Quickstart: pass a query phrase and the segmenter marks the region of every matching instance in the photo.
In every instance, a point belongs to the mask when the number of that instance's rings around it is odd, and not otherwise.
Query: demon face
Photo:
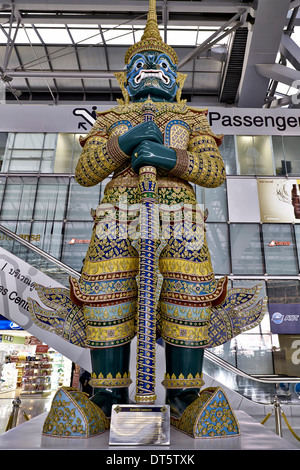
[[[166,54],[153,51],[147,51],[143,53],[138,53],[132,57],[130,63],[126,66],[127,78],[127,90],[132,100],[135,101],[143,100],[149,96],[154,99],[160,100],[173,101],[176,95],[177,87],[176,81],[177,75],[176,71],[177,67]]]

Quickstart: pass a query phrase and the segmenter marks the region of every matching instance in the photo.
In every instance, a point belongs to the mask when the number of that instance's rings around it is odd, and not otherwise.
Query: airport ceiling
[[[233,106],[257,108],[268,107],[299,107],[298,93],[300,86],[300,0],[257,0],[252,2],[223,0],[157,0],[158,22],[163,40],[173,47],[178,55],[180,71],[187,74],[183,95],[187,100],[197,106]],[[105,2],[98,0],[69,0],[29,1],[17,0],[4,2],[0,2],[0,100],[13,104],[52,103],[56,104],[103,103],[114,101],[122,95],[113,73],[123,69],[125,53],[130,45],[139,40],[145,26],[148,8],[148,0],[112,0]]]

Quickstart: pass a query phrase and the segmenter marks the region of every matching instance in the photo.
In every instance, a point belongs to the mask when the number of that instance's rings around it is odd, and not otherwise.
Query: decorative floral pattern
[[[171,424],[183,432],[195,438],[204,438],[227,437],[236,436],[240,434],[239,425],[223,390],[217,386],[217,388],[212,387],[203,390],[195,401],[187,407],[179,419],[171,417]]]
[[[84,438],[94,436],[103,432],[109,429],[109,421],[101,410],[95,404],[91,402],[86,394],[76,389],[69,387],[63,387],[57,391],[52,403],[51,408],[43,426],[43,435],[48,436],[64,438]]]

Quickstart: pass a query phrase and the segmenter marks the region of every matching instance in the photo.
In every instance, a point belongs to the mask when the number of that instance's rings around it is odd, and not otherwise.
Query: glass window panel
[[[224,222],[228,220],[227,194],[226,181],[223,185],[217,188],[204,188],[194,184],[194,189],[196,196],[197,202],[200,206],[201,210],[207,210],[208,212],[207,222]]]
[[[0,133],[0,172],[2,171],[2,167],[5,153],[6,145],[8,137],[8,133]]]
[[[56,152],[55,154],[54,173],[74,173],[76,165],[82,150],[82,148],[79,142],[80,135],[76,134],[58,133]]]
[[[172,44],[172,46],[176,46],[181,45],[179,46],[188,45],[192,45],[192,46],[196,45],[197,39],[197,32],[196,28],[193,32],[193,30],[184,30],[186,31],[179,30],[168,30],[167,34],[168,44]],[[198,41],[201,40],[200,37]],[[208,35],[210,34],[209,32]]]
[[[1,208],[4,192],[5,188],[6,178],[4,177],[0,177],[0,214],[1,212]]]
[[[272,275],[295,275],[299,274],[295,242],[292,231],[292,225],[286,224],[263,224],[262,226],[265,255],[266,273]]]
[[[235,144],[235,137],[230,135],[225,135],[221,144],[219,148],[222,157],[225,165],[226,173],[228,175],[236,175],[237,173],[236,151]]]
[[[239,174],[244,175],[273,175],[275,170],[274,169],[272,149],[270,136],[237,136],[236,139],[239,168]]]
[[[70,37],[67,30],[63,28],[59,28],[55,27],[57,28],[50,28],[52,29],[44,28],[39,28],[39,32],[41,36],[43,41],[47,44],[70,44]]]
[[[26,262],[31,262],[28,258],[29,254],[28,250],[25,246],[20,244],[20,243],[6,237],[5,243],[0,245],[8,251],[13,254],[20,258]],[[10,223],[3,223],[3,225],[13,232],[15,233],[28,242],[30,238],[31,228],[31,222],[12,222]]]
[[[284,280],[267,280],[267,289],[268,301],[271,303],[300,303],[300,282],[296,279],[288,279]]]
[[[35,206],[34,219],[45,220],[63,220],[65,216],[65,212],[67,199],[69,180],[68,178],[50,177],[41,177],[39,181]]]
[[[57,134],[55,133],[47,133],[46,135],[45,133],[44,148],[45,149],[55,149],[56,145],[57,138]]]
[[[11,149],[13,145],[14,137],[15,136],[13,133],[9,133],[11,134],[8,134],[7,142],[3,157],[3,159],[1,171],[3,172],[7,172],[9,167],[9,163],[11,154]]]
[[[80,29],[72,28],[71,26],[70,31],[71,33],[75,43],[86,44],[96,44],[100,42],[101,42],[101,34],[99,30],[99,29],[86,28]]]
[[[14,148],[19,149],[41,149],[43,148],[44,138],[44,134],[40,133],[16,133],[15,136],[14,144]]]
[[[11,159],[20,159],[18,160],[25,159],[29,159],[27,160],[34,159],[38,160],[40,159],[42,154],[42,150],[40,149],[36,150],[34,149],[25,149],[27,148],[22,149],[18,149],[14,148],[11,154]]]
[[[62,234],[63,222],[57,222],[35,221],[32,225],[31,237],[30,242],[47,253],[60,260],[62,238]]]
[[[231,248],[232,270],[232,274],[249,275],[264,275],[264,267],[259,224],[234,224],[230,224],[230,238]]]
[[[283,143],[282,136],[272,136],[272,142],[274,158],[275,168],[275,174],[279,176],[281,175],[285,175],[291,172],[290,162],[289,162],[288,166],[285,160],[285,156],[283,147]]]
[[[228,220],[227,199],[226,182],[222,186],[215,188],[205,188],[204,195],[205,199],[204,203],[205,207],[208,211],[207,222],[224,222]]]
[[[36,178],[31,178],[11,177],[7,179],[7,184],[5,190],[0,218],[3,220],[10,220],[31,219],[32,217],[35,199],[37,182]]]
[[[7,140],[7,144],[3,162],[3,171],[20,172],[52,172],[53,170],[51,160],[53,160],[56,138],[56,134],[28,133],[18,133],[14,134],[10,134]],[[43,160],[47,160],[44,163]]]
[[[100,191],[100,184],[92,187],[83,187],[78,184],[75,179],[71,179],[70,192],[68,208],[67,217],[68,220],[91,220],[91,209],[96,209],[99,203]]]
[[[36,44],[41,42],[32,27],[28,25],[26,25],[26,30],[24,29],[19,28],[16,35],[15,43],[24,45],[25,44],[31,44],[35,43]],[[16,29],[14,28],[13,27],[10,33],[11,37],[15,36]],[[6,29],[7,33],[9,33],[9,29]]]
[[[256,173],[258,175],[274,175],[275,171],[273,159],[273,155],[270,136],[254,136],[253,138],[255,155]]]
[[[40,160],[32,159],[27,159],[26,157],[23,159],[19,159],[15,158],[10,160],[9,171],[11,172],[26,173],[39,172],[40,166]]]
[[[220,275],[232,273],[231,272],[229,254],[229,248],[228,225],[225,223],[207,223],[206,226],[206,230],[207,242],[210,252],[213,267],[215,274],[220,274]]]
[[[128,45],[132,44],[133,40],[133,36],[132,31],[131,29],[123,28],[117,28],[114,30],[104,30],[104,35],[105,41],[109,43],[110,44],[124,44]]]
[[[48,159],[43,159],[40,163],[40,172],[43,173],[53,173],[53,159],[51,158],[52,159],[46,158]]]
[[[300,136],[283,136],[283,146],[285,157],[287,169],[287,173],[291,175],[300,175],[300,157],[299,152],[300,140]]]
[[[82,268],[83,263],[88,247],[88,242],[92,236],[92,232],[93,222],[66,222],[65,229],[63,245],[63,251],[61,261],[70,267],[80,272]]]
[[[248,334],[236,336],[237,358],[237,368],[251,374],[273,374],[272,340],[270,335]]]
[[[205,188],[197,185],[193,185],[193,188],[195,192],[196,196],[197,203],[199,204],[202,210],[204,210],[205,192]]]
[[[0,246],[11,253],[13,252],[12,250],[13,244],[13,240],[6,235],[0,232]],[[11,232],[16,233],[17,222],[15,221],[1,221],[1,225],[10,230]]]
[[[219,346],[212,348],[210,348],[211,352],[220,357],[230,364],[236,367],[236,344],[235,339],[233,339]]]
[[[255,162],[254,157],[253,140],[253,136],[236,136],[236,142],[238,162],[238,174],[245,175],[255,175]]]

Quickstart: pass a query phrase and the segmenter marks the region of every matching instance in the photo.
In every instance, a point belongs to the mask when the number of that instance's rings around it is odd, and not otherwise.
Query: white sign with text
[[[85,134],[90,131],[96,118],[96,112],[103,112],[117,105],[113,102],[109,104],[102,104],[78,106],[70,105],[11,105],[1,104],[1,114],[6,117],[0,121],[0,132],[31,132],[76,133]],[[229,107],[211,107],[207,109],[207,118],[212,131],[217,134],[232,135],[300,135],[300,109],[276,108],[258,108],[260,109]],[[200,109],[206,109],[199,104],[187,103],[187,105]]]
[[[33,322],[30,316],[27,299],[31,298],[40,303],[38,295],[35,289],[35,283],[43,285],[47,287],[63,287],[63,286],[43,273],[4,249],[0,247],[0,314],[18,325],[75,363],[87,370],[91,370],[90,358],[90,354],[89,350],[71,344],[62,338],[45,329],[41,328]]]

